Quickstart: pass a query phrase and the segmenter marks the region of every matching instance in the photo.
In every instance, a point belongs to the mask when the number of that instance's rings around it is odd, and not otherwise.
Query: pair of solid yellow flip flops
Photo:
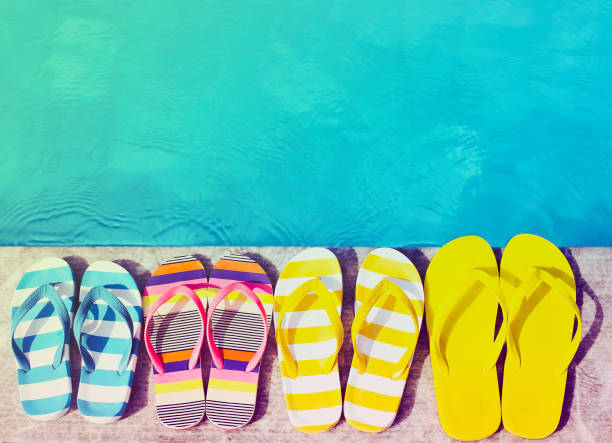
[[[498,429],[501,421],[509,432],[525,438],[543,438],[554,432],[559,422],[563,401],[568,367],[579,345],[581,334],[580,312],[576,304],[576,287],[571,267],[562,253],[555,245],[538,236],[522,234],[511,239],[504,251],[499,271],[493,250],[481,237],[469,236],[456,239],[441,248],[431,262],[425,278],[425,306],[433,374],[440,421],[446,433],[457,440],[474,440],[487,437]],[[507,346],[502,394],[500,398],[496,364],[505,342]],[[496,335],[497,308],[501,308],[503,320]],[[575,318],[578,326],[574,333]]]

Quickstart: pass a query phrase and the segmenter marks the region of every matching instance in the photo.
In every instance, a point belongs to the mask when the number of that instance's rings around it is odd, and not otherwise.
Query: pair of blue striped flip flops
[[[36,263],[24,275],[18,285],[13,298],[11,343],[16,361],[20,397],[23,409],[33,419],[43,421],[56,419],[67,412],[72,402],[69,343],[71,326],[80,352],[82,362],[77,404],[82,415],[91,422],[106,423],[116,421],[123,415],[130,395],[140,341],[142,314],[141,296],[134,280],[124,268],[112,262],[102,261],[91,264],[83,276],[79,293],[80,306],[75,315],[75,285],[70,267],[63,259],[47,258]]]

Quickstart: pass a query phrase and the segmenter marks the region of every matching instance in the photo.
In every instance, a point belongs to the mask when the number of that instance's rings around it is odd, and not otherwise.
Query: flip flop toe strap
[[[221,353],[214,342],[212,327],[212,314],[222,300],[227,297],[230,293],[237,291],[243,294],[252,301],[257,307],[261,317],[264,329],[264,334],[260,346],[247,365],[246,372],[251,372],[260,362],[266,347],[268,334],[268,328],[266,311],[259,297],[247,286],[240,282],[235,282],[223,287],[217,294],[215,298],[212,302],[209,308],[207,320],[207,341],[215,366],[219,369],[223,369],[223,358]]]
[[[86,371],[91,373],[95,371],[95,363],[90,353],[83,343],[82,337],[83,333],[82,328],[88,313],[96,301],[102,301],[119,314],[119,318],[125,323],[129,331],[129,338],[128,343],[122,355],[117,371],[119,375],[126,369],[131,355],[133,343],[133,324],[132,319],[127,309],[121,301],[104,286],[96,286],[90,290],[81,303],[75,315],[73,331]]]
[[[330,321],[336,341],[336,348],[334,353],[328,357],[323,366],[323,371],[328,374],[332,369],[337,360],[337,357],[343,342],[344,336],[344,332],[342,323],[337,311],[337,296],[332,292],[330,292],[323,282],[318,278],[314,278],[305,282],[293,291],[288,300],[280,310],[278,318],[277,338],[287,373],[290,378],[298,378],[298,367],[289,347],[289,329],[283,327],[283,321],[287,313],[294,312],[298,306],[305,298],[314,294],[323,302],[325,310]]]
[[[150,340],[149,331],[150,322],[154,315],[160,307],[174,297],[180,294],[189,298],[196,306],[199,314],[201,325],[200,334],[189,360],[188,367],[189,370],[194,369],[200,357],[200,353],[204,338],[205,330],[205,310],[199,297],[190,287],[183,285],[178,285],[171,288],[158,298],[151,307],[147,316],[145,326],[144,337],[145,347],[154,367],[159,374],[165,374],[163,362],[159,355],[156,353]]]
[[[535,266],[530,269],[529,275],[520,285],[513,296],[520,299],[520,303],[517,304],[518,307],[512,316],[516,319],[522,317],[519,312],[526,309],[530,309],[526,302],[530,296],[534,294],[540,287],[544,285],[550,288],[549,294],[552,293],[563,301],[563,305],[572,313],[577,322],[577,328],[564,357],[560,372],[564,372],[568,367],[576,352],[580,343],[582,331],[581,315],[578,307],[574,299],[574,294],[563,280],[557,277],[558,272],[555,268]],[[512,322],[508,329],[508,357],[512,362],[520,367],[522,364],[522,358],[518,345],[518,341],[515,337],[512,330]]]
[[[390,378],[395,379],[400,379],[408,367],[408,364],[416,346],[419,330],[418,316],[411,301],[406,295],[404,291],[393,281],[383,278],[373,289],[367,301],[362,304],[355,315],[351,330],[351,335],[354,351],[355,358],[353,364],[360,374],[367,372],[367,357],[358,346],[356,337],[366,323],[366,317],[379,300],[384,302],[390,298],[394,299],[407,309],[412,320],[415,332],[403,355],[394,366]]]
[[[60,365],[63,358],[64,349],[69,340],[70,332],[70,317],[67,308],[57,290],[50,284],[46,284],[39,287],[30,294],[22,303],[14,315],[12,320],[11,337],[12,350],[20,369],[26,372],[30,370],[30,363],[22,349],[17,344],[14,337],[16,329],[27,313],[31,311],[40,300],[46,298],[50,301],[61,324],[63,333],[63,338],[58,345],[52,365],[53,369],[57,369]]]
[[[497,362],[506,338],[507,305],[498,286],[489,284],[491,269],[482,267],[472,269],[475,275],[473,280],[458,299],[449,300],[444,304],[436,315],[434,321],[433,330],[431,335],[432,351],[435,355],[441,364],[441,369],[443,373],[448,374],[451,369],[442,348],[441,342],[444,331],[451,327],[454,322],[454,314],[457,308],[462,305],[471,298],[479,296],[491,296],[495,298],[501,310],[503,319],[501,327],[493,342],[490,350],[485,353],[485,358],[483,359],[482,370],[486,371],[492,368]]]

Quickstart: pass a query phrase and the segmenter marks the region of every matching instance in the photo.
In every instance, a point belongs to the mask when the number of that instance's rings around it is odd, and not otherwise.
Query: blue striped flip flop
[[[20,398],[23,409],[33,419],[43,421],[56,419],[66,413],[70,407],[72,399],[69,344],[74,302],[74,283],[71,269],[65,261],[59,258],[46,258],[33,265],[22,277],[13,296],[11,315],[12,322],[11,339],[13,352],[18,366],[17,370]]]
[[[129,273],[119,265],[109,261],[99,261],[89,266],[82,279],[79,298],[80,306],[75,316],[73,332],[81,354],[82,364],[77,403],[80,412],[87,420],[98,423],[109,423],[118,420],[123,414],[130,396],[140,342],[142,315],[142,300],[137,285]]]

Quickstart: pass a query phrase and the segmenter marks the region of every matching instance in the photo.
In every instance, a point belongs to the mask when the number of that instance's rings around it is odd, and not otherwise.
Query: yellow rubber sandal
[[[365,259],[359,271],[356,288],[355,315],[351,331],[354,353],[344,400],[344,414],[347,422],[357,429],[367,432],[380,432],[391,426],[397,413],[403,393],[417,341],[423,316],[423,288],[418,271],[409,259],[399,251],[389,248],[379,248],[371,252]]]
[[[524,438],[543,438],[554,432],[559,423],[566,385],[567,369],[577,350],[581,336],[581,318],[576,302],[576,290],[573,272],[566,258],[554,244],[536,235],[520,234],[511,239],[504,251],[501,263],[501,288],[508,305],[509,320],[507,338],[507,355],[505,364],[502,397],[502,414],[504,426],[509,432]],[[577,329],[572,338],[575,318],[577,322]]]
[[[339,420],[342,410],[342,398],[337,357],[344,338],[343,326],[340,317],[342,298],[342,278],[340,265],[332,252],[324,248],[311,248],[301,252],[288,263],[279,277],[274,296],[274,317],[283,387],[290,421],[295,428],[306,433],[322,432],[334,426]]]
[[[425,280],[425,310],[430,343],[430,352],[439,418],[443,428],[448,435],[457,440],[475,440],[488,437],[499,428],[501,420],[501,407],[496,363],[504,343],[506,331],[506,307],[499,288],[499,274],[496,259],[491,248],[484,239],[474,236],[467,236],[453,240],[440,249],[430,263]],[[504,322],[495,338],[495,330],[498,306],[501,306]]]

